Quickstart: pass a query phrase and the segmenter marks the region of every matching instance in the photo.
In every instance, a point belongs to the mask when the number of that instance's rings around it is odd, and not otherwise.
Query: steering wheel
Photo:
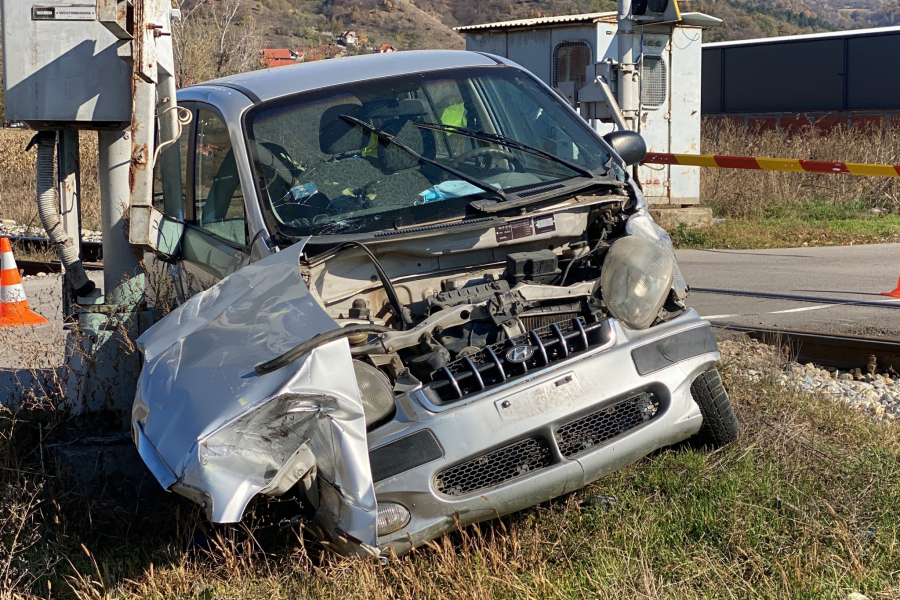
[[[505,159],[511,163],[518,162],[514,155],[507,151],[487,146],[473,149],[462,154],[450,161],[449,166],[457,168],[467,161],[476,160],[477,169],[481,172],[487,172],[491,170],[496,160]],[[484,162],[477,161],[480,157],[484,157]]]
[[[293,186],[295,179],[293,175],[285,164],[267,148],[261,144],[257,144],[257,152],[260,164],[272,171],[271,175],[264,174],[266,188],[272,185],[278,177],[286,184],[288,189]]]

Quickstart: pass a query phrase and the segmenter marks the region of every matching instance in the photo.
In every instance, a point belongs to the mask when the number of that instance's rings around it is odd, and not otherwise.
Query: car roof
[[[424,50],[354,56],[264,69],[213,80],[183,89],[192,96],[206,88],[214,87],[236,89],[247,95],[255,102],[263,101],[291,94],[343,84],[384,77],[459,67],[497,65],[498,61],[487,55],[475,52],[444,50]]]

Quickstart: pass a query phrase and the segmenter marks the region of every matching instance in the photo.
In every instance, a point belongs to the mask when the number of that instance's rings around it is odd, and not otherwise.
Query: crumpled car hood
[[[298,265],[302,242],[243,268],[206,291],[195,296],[152,327],[137,342],[145,358],[133,411],[136,443],[145,462],[163,486],[200,502],[213,522],[238,522],[249,500],[260,491],[269,492],[315,470],[319,483],[317,521],[340,536],[376,546],[376,504],[368,457],[365,419],[347,341],[343,339],[321,346],[295,364],[259,377],[254,370],[255,365],[276,357],[319,334],[338,327],[311,295],[302,279]]]

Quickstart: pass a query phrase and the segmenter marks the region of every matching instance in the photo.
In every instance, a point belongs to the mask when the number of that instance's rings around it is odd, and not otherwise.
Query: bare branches
[[[182,20],[173,24],[173,42],[176,66],[176,80],[180,88],[210,79],[252,70],[259,67],[259,51],[263,45],[262,32],[250,12],[251,0],[214,0],[207,2],[196,0],[175,0],[176,6],[182,13]]]

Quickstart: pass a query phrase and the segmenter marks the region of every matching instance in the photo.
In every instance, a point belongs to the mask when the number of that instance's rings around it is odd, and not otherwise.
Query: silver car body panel
[[[397,502],[411,510],[411,520],[403,529],[378,539],[379,547],[401,553],[459,525],[464,525],[512,513],[576,490],[664,446],[687,439],[698,432],[702,422],[701,413],[690,392],[691,382],[720,358],[718,352],[704,353],[642,377],[638,374],[630,352],[636,348],[659,339],[710,325],[690,309],[682,316],[648,330],[632,331],[616,322],[614,341],[569,361],[558,363],[514,384],[471,397],[447,410],[433,406],[417,391],[402,399],[404,417],[369,435],[370,446],[373,450],[421,430],[430,429],[444,450],[444,457],[375,483],[378,502]],[[552,465],[501,485],[460,496],[447,496],[436,490],[437,473],[516,440],[536,435],[553,441],[557,427],[643,391],[653,391],[665,408],[649,422],[567,460],[552,441],[554,460]]]
[[[346,83],[453,68],[496,65],[501,59],[479,53],[454,50],[421,50],[421,51],[353,56],[248,72],[210,81],[190,89],[212,86],[232,86],[245,89],[261,101]]]
[[[315,469],[319,481],[324,484],[318,517],[324,528],[374,547],[376,505],[368,458],[365,419],[346,340],[338,340],[315,349],[297,365],[258,377],[253,367],[280,355],[314,336],[338,327],[309,293],[301,277],[298,265],[302,242],[244,268],[187,301],[137,340],[145,359],[133,410],[135,439],[142,456],[163,486],[204,504],[212,522],[238,522],[251,498],[261,492],[280,492]]]

